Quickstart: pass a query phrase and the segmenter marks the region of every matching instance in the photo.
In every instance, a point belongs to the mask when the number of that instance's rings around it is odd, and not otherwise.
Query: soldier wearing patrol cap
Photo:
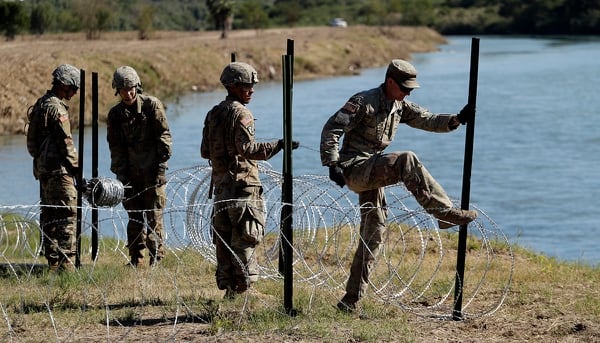
[[[258,278],[258,267],[254,254],[255,248],[263,238],[265,221],[262,187],[259,177],[257,160],[268,160],[283,148],[283,140],[264,142],[255,141],[254,117],[246,106],[251,100],[258,77],[256,70],[250,64],[239,62],[232,62],[223,69],[220,80],[228,93],[224,101],[215,106],[207,113],[204,124],[201,148],[201,157],[209,159],[212,169],[211,187],[209,196],[214,196],[213,220],[213,242],[216,247],[217,268],[216,273],[216,280],[218,288],[225,291],[225,298],[232,298],[237,294],[245,292]],[[293,142],[293,149],[297,148],[298,142]]]
[[[371,270],[385,236],[387,214],[384,187],[401,181],[426,211],[438,219],[439,229],[445,229],[455,225],[467,224],[476,218],[477,211],[456,209],[443,189],[430,174],[412,151],[402,151],[387,153],[382,152],[392,141],[400,124],[432,132],[451,132],[474,117],[475,110],[467,105],[457,114],[434,114],[427,109],[405,99],[420,84],[416,81],[417,71],[413,65],[404,60],[393,59],[388,66],[383,84],[378,87],[355,94],[326,122],[322,131],[320,149],[322,165],[329,167],[329,178],[341,187],[345,185],[358,194],[361,214],[361,242],[355,253],[346,287],[346,293],[337,305],[341,311],[352,312],[367,289]]]
[[[164,107],[161,101],[155,97],[142,94],[142,83],[135,69],[129,66],[121,66],[114,71],[112,87],[120,97],[120,102],[109,110],[107,121],[107,139],[111,156],[111,170],[125,186],[125,199],[122,204],[128,213],[127,236],[130,259],[129,264],[135,267],[142,265],[144,260],[144,251],[147,247],[149,258],[149,265],[154,265],[164,257],[163,236],[163,210],[166,203],[166,176],[167,164],[172,152],[172,139]]]
[[[53,78],[52,87],[28,111],[27,146],[28,152],[33,158],[33,173],[35,178],[39,180],[41,203],[40,224],[43,236],[43,252],[52,271],[74,270],[74,259],[76,252],[76,246],[77,194],[74,182],[74,178],[79,170],[78,158],[72,137],[68,107],[62,100],[70,100],[78,91],[80,84],[80,70],[69,64],[62,64],[55,69],[52,74]]]

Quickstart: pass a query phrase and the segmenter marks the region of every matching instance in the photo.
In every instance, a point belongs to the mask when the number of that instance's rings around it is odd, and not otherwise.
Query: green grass
[[[0,331],[0,337],[33,342],[43,340],[79,341],[93,336],[100,341],[114,340],[135,341],[139,340],[166,341],[173,337],[195,341],[204,338],[244,341],[254,339],[265,341],[340,342],[423,342],[432,337],[464,341],[478,334],[481,327],[489,325],[495,327],[484,337],[501,341],[514,336],[514,341],[537,340],[562,341],[575,334],[583,341],[593,340],[600,331],[595,324],[600,311],[600,298],[597,285],[600,281],[600,268],[584,264],[561,261],[501,242],[490,242],[485,245],[475,237],[469,237],[468,244],[466,293],[483,280],[482,294],[473,301],[492,306],[507,281],[508,251],[516,252],[510,292],[500,310],[490,316],[457,323],[440,321],[383,301],[371,292],[360,302],[358,313],[348,315],[339,312],[333,307],[343,292],[343,286],[330,281],[323,283],[296,280],[293,290],[293,307],[298,315],[292,317],[283,306],[283,279],[261,279],[255,286],[257,293],[227,301],[222,299],[223,292],[216,289],[214,278],[215,266],[191,248],[170,251],[158,267],[134,269],[126,266],[123,243],[111,238],[101,238],[99,259],[94,263],[89,261],[89,237],[82,237],[82,267],[75,273],[50,273],[43,269],[36,273],[6,273],[0,276],[0,309],[6,323]],[[378,263],[372,278],[374,285],[386,282],[390,272],[414,276],[411,285],[415,290],[428,288],[420,298],[401,297],[401,304],[418,309],[438,303],[453,286],[456,233],[444,232],[440,235],[445,255],[441,259],[438,245],[428,244],[424,253],[413,246],[421,243],[407,236],[406,249],[385,247],[386,258],[397,268],[391,271],[385,263]],[[9,246],[2,255],[5,262],[44,264],[44,258],[23,253],[14,247],[37,245],[36,225],[14,225],[24,219],[12,214],[3,214],[2,247]],[[322,265],[338,278],[342,276],[331,249],[318,252],[308,251],[306,261],[328,257]],[[328,236],[341,244],[351,238],[346,228]],[[322,244],[325,234],[319,231],[312,244]],[[491,262],[486,258],[491,248],[496,258]],[[14,237],[25,230],[27,239]],[[274,237],[268,236],[263,244],[270,245]],[[451,306],[452,296],[442,306]],[[398,228],[391,226],[390,232],[397,232]],[[529,327],[536,322],[540,329]],[[298,272],[306,273],[299,265]],[[545,327],[540,321],[549,321]]]

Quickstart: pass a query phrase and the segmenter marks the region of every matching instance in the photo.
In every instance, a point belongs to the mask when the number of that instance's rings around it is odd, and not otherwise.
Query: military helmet
[[[255,84],[259,82],[256,70],[250,65],[246,63],[240,62],[232,62],[224,68],[221,75],[220,80],[222,84],[226,87],[231,86],[237,83]]]
[[[395,80],[398,84],[410,89],[416,88],[420,87],[416,80],[417,74],[417,70],[413,65],[406,61],[399,59],[394,59],[389,63],[386,73],[386,77],[390,77]]]
[[[113,76],[112,84],[112,88],[117,90],[123,88],[128,88],[135,87],[141,90],[141,81],[135,69],[129,66],[122,66],[117,68]]]
[[[69,64],[62,64],[55,69],[52,74],[54,81],[57,81],[67,86],[71,86],[73,87],[80,88],[80,70],[77,68]]]

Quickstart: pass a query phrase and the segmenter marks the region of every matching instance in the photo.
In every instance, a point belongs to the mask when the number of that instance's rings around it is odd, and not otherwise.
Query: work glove
[[[125,186],[129,184],[129,180],[126,176],[121,174],[122,175],[116,175],[117,180],[118,180]]]
[[[292,150],[294,150],[298,148],[300,143],[297,141],[292,141]],[[283,149],[284,145],[284,141],[285,140],[281,139],[279,140],[277,145],[279,149]]]
[[[475,115],[475,108],[474,106],[470,104],[466,104],[457,115],[457,118],[461,124],[465,124],[470,121],[472,121]]]
[[[84,178],[82,178],[81,183],[76,183],[76,189],[82,192],[83,193],[85,193],[87,190],[88,181]],[[75,182],[77,181],[77,178],[74,178]]]
[[[79,167],[77,166],[68,166],[70,167],[66,167],[68,172],[70,176],[77,177],[79,174]]]
[[[333,166],[329,166],[329,178],[333,181],[339,186],[342,187],[346,184],[343,175],[343,171],[340,167],[336,165],[331,165]]]

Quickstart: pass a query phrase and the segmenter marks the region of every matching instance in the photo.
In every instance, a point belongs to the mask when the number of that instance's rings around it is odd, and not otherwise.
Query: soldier
[[[143,264],[143,249],[148,248],[149,266],[154,265],[164,257],[163,238],[163,209],[166,203],[166,176],[167,164],[172,152],[172,140],[164,107],[161,101],[155,97],[142,94],[142,85],[136,70],[128,66],[121,66],[114,72],[112,86],[120,96],[121,101],[110,109],[107,120],[107,139],[111,156],[111,170],[126,187],[123,205],[128,213],[129,218],[127,229],[128,248],[130,257],[130,265],[136,267]]]
[[[391,143],[400,124],[406,124],[412,127],[433,132],[450,132],[472,119],[475,113],[474,108],[467,105],[456,115],[434,114],[422,107],[405,99],[419,85],[416,80],[417,71],[411,64],[403,60],[395,59],[388,66],[383,83],[379,87],[357,93],[348,100],[345,105],[329,118],[322,131],[320,151],[322,165],[329,167],[329,178],[341,187],[347,184],[349,189],[358,194],[361,213],[361,241],[354,256],[346,289],[346,293],[337,306],[343,312],[355,311],[357,301],[363,296],[368,286],[370,272],[383,240],[387,214],[384,187],[401,181],[426,211],[438,219],[439,229],[446,229],[452,226],[467,224],[476,218],[477,211],[456,209],[443,189],[430,174],[412,151],[383,153],[384,149]],[[344,139],[340,150],[340,137],[344,135]]]
[[[43,252],[51,271],[71,271],[75,269],[73,262],[76,252],[76,246],[77,194],[74,179],[78,172],[78,157],[73,142],[70,125],[68,107],[62,100],[70,100],[78,91],[80,84],[80,70],[70,64],[62,64],[55,69],[52,74],[53,78],[52,87],[28,110],[27,148],[29,153],[33,158],[33,174],[40,184],[41,209],[40,224],[43,236]]]
[[[268,160],[283,148],[283,140],[267,142],[256,142],[254,120],[252,113],[245,105],[249,103],[254,92],[253,86],[259,81],[256,70],[247,63],[233,62],[226,66],[222,72],[220,80],[228,92],[226,99],[211,109],[206,115],[201,146],[201,156],[210,160],[212,170],[210,197],[214,190],[213,242],[216,246],[217,267],[216,280],[218,288],[225,291],[225,298],[232,298],[237,294],[245,292],[258,278],[258,267],[254,255],[255,248],[263,239],[265,220],[264,215],[265,211],[262,196],[262,186],[259,178],[257,160]],[[298,142],[293,142],[293,149],[298,148]]]

